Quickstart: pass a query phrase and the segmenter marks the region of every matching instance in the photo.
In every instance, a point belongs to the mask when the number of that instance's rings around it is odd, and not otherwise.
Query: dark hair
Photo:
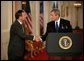
[[[26,12],[23,10],[18,10],[15,14],[15,18],[18,19],[20,15],[21,16],[22,16],[22,12]]]
[[[56,8],[50,11],[53,12],[58,15],[60,16],[60,10]]]

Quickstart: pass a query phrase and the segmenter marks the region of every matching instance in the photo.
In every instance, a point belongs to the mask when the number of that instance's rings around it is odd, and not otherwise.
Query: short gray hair
[[[56,8],[55,8],[52,10],[50,11],[53,12],[58,15],[60,16],[60,10]]]

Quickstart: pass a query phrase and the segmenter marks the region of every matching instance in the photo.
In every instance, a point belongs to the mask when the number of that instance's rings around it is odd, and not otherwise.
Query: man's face
[[[55,14],[57,13],[51,12],[50,15],[50,19],[54,21],[58,20],[59,19],[59,15]]]
[[[22,12],[22,17],[21,15],[22,20],[25,20],[27,16],[27,13],[26,12]]]

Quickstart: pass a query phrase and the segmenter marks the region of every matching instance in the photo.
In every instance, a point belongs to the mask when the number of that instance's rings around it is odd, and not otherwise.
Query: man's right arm
[[[47,24],[46,33],[44,35],[43,34],[41,38],[44,42],[45,41],[49,31],[49,24]]]
[[[27,34],[29,35],[27,35],[23,32],[21,30],[18,26],[16,27],[17,26],[13,26],[12,30],[13,28],[13,32],[16,32],[14,33],[23,39],[29,40],[33,40],[34,36],[32,35]]]

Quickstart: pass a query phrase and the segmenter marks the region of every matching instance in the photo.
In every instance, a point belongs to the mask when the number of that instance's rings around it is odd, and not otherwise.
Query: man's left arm
[[[72,27],[70,23],[70,21],[67,23],[68,27],[68,32],[72,32]]]

